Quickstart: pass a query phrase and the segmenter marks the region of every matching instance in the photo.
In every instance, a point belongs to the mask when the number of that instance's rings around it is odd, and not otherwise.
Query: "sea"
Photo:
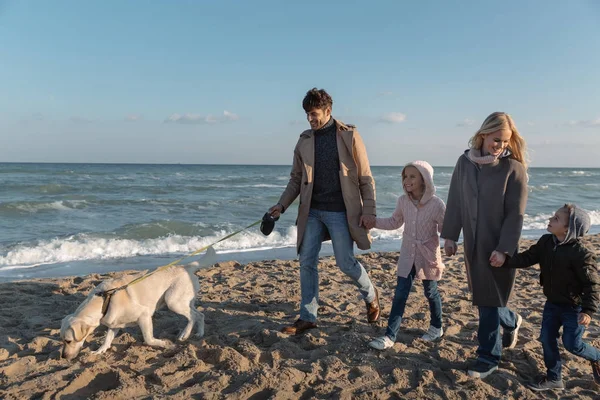
[[[195,251],[260,220],[269,207],[277,202],[289,179],[290,166],[258,165],[102,164],[0,163],[0,280],[5,281],[36,278],[71,276],[113,271],[154,269]],[[565,202],[573,202],[590,212],[592,223],[591,233],[600,233],[600,169],[568,168],[530,168],[529,173],[529,195],[522,235],[526,238],[535,238],[544,233],[548,218]],[[252,261],[296,258],[296,202],[282,216],[269,236],[264,236],[256,225],[215,245],[219,261],[235,260],[243,263]],[[372,170],[376,183],[378,216],[391,216],[401,191],[401,166],[373,166]],[[399,251],[403,230],[385,231],[374,229],[372,233],[374,241],[371,251]],[[438,196],[446,200],[453,167],[435,167],[434,179]],[[321,255],[332,255],[331,242],[325,242]],[[183,262],[194,261],[194,255]]]

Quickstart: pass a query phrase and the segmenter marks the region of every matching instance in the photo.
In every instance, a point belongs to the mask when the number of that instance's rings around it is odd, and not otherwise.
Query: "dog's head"
[[[62,321],[60,333],[60,336],[63,342],[63,348],[60,356],[70,361],[78,355],[82,348],[86,338],[92,333],[96,326],[91,325],[84,320],[71,314],[65,317]]]

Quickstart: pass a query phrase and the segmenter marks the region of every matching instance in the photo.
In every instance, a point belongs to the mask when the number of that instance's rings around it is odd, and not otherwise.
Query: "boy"
[[[572,204],[565,204],[550,218],[547,229],[550,234],[543,235],[538,242],[525,251],[516,255],[501,265],[492,256],[490,260],[492,267],[523,268],[537,264],[541,267],[540,282],[547,300],[544,308],[540,340],[542,344],[547,375],[539,381],[529,385],[531,390],[542,391],[553,389],[565,389],[561,374],[561,361],[558,346],[559,328],[563,327],[562,339],[566,350],[591,362],[594,380],[600,386],[600,350],[583,342],[582,337],[586,326],[590,323],[592,316],[598,309],[600,301],[600,278],[597,268],[595,254],[582,243],[580,238],[586,234],[590,226],[590,218],[585,211]]]

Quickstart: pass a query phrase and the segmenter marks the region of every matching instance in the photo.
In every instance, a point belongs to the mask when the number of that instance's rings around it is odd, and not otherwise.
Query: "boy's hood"
[[[569,216],[569,228],[566,236],[564,241],[557,243],[560,245],[570,243],[583,236],[589,231],[591,225],[591,221],[589,216],[586,211],[574,205]]]
[[[428,162],[419,160],[408,163],[405,165],[402,174],[403,177],[405,167],[412,166],[416,168],[422,176],[425,184],[425,190],[419,204],[424,204],[431,199],[434,195],[436,191],[433,181],[433,177],[434,169]],[[403,184],[402,186],[404,193],[408,195]]]

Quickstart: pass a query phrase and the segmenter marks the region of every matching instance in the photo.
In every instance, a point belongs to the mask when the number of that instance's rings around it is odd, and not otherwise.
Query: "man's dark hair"
[[[331,96],[323,89],[313,88],[307,92],[303,100],[302,105],[306,113],[316,108],[319,109],[324,110],[329,107],[331,109],[333,102]]]

